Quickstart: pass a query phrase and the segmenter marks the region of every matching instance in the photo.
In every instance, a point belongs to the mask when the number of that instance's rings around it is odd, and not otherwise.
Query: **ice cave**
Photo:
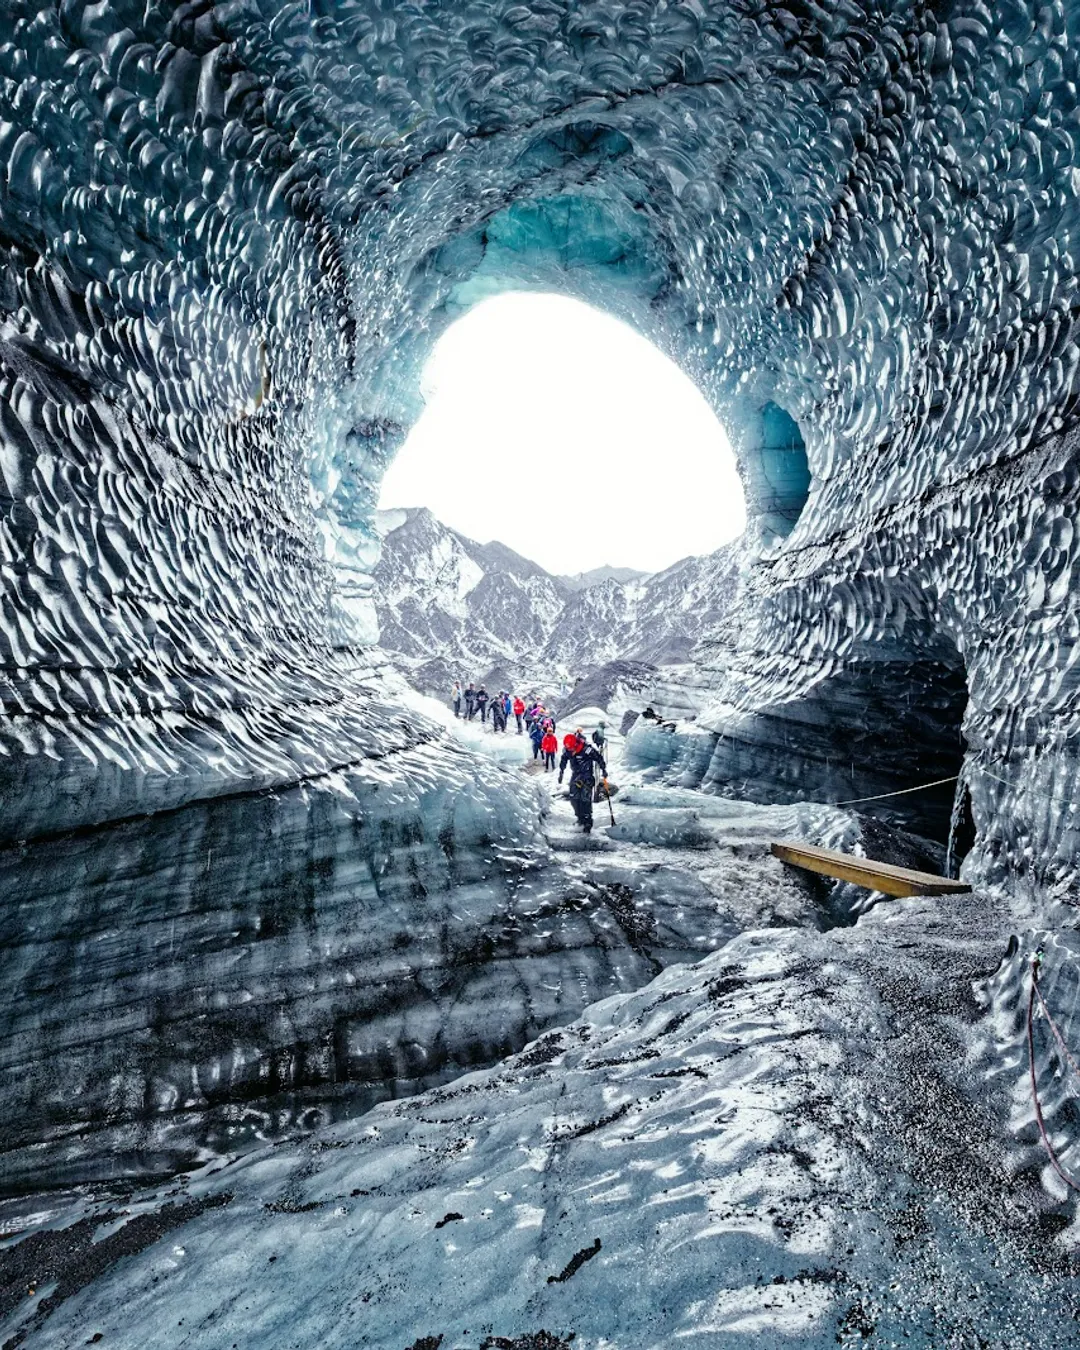
[[[97,0],[0,0],[0,764],[2,1035],[0,1346],[190,1350],[624,1350],[866,1346],[953,1350],[1080,1347],[1080,819],[1079,814],[1080,5],[1074,0]],[[628,323],[681,365],[732,433],[750,519],[724,615],[714,611],[716,580],[671,581],[696,627],[621,744],[617,821],[583,840],[538,779],[427,711],[391,668],[378,618],[378,484],[421,409],[420,373],[440,333],[482,298],[532,288],[582,299]],[[969,893],[899,899],[791,870],[769,852],[780,837],[964,878]]]

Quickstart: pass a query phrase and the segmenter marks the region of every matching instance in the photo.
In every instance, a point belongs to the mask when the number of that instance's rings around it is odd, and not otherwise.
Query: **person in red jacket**
[[[517,725],[517,734],[523,734],[523,715],[525,711],[525,705],[519,696],[515,696],[513,700],[513,712],[515,716]]]
[[[558,741],[553,732],[548,731],[544,736],[541,742],[541,749],[544,759],[544,768],[546,772],[555,768],[555,759],[558,748]]]

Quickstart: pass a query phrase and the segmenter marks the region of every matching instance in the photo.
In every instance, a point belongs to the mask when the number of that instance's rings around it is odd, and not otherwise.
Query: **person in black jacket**
[[[489,697],[485,688],[482,684],[476,693],[475,700],[476,706],[480,713],[482,722],[486,722],[486,716]]]
[[[466,720],[472,720],[476,709],[476,691],[471,681],[464,692],[464,696],[466,711]]]
[[[606,779],[606,763],[598,749],[587,744],[582,729],[578,729],[564,739],[564,748],[560,763],[558,780],[560,785],[568,763],[571,770],[569,796],[576,818],[586,834],[591,831],[593,822],[593,796],[596,768],[600,771],[601,780]]]
[[[507,721],[505,707],[504,693],[500,691],[498,695],[491,700],[492,725],[493,731],[505,731]]]

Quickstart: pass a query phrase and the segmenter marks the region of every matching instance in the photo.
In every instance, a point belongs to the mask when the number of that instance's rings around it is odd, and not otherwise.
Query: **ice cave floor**
[[[658,973],[642,988],[605,999],[497,1065],[349,1120],[221,1156],[157,1189],[26,1196],[6,1202],[0,1339],[5,1346],[271,1350],[367,1346],[411,1350],[784,1346],[1061,1347],[1080,1343],[1080,1293],[1071,1210],[1037,1140],[1023,1046],[1029,937],[1003,951],[999,935],[1017,927],[1003,900],[987,894],[852,906],[856,891],[826,890],[787,871],[767,853],[768,838],[798,832],[850,845],[859,821],[829,807],[750,807],[637,782],[617,797],[617,819],[584,844],[560,798],[544,824],[556,858],[615,895],[633,893],[623,928]],[[681,924],[696,932],[703,959],[662,968],[650,951]],[[1051,1126],[1069,1100],[1047,1043],[1040,1052]]]

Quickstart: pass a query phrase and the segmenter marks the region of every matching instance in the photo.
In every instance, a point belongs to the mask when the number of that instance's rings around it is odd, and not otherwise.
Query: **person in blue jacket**
[[[543,739],[544,733],[539,720],[534,720],[530,725],[529,730],[529,734],[533,749],[533,755],[534,761],[541,759],[541,744]]]

